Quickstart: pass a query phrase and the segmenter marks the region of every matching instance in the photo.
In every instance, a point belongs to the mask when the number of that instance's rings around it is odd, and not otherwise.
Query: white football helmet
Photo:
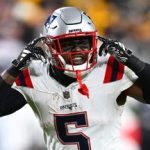
[[[76,71],[81,71],[83,75],[87,74],[95,65],[97,62],[97,40],[96,36],[97,32],[94,25],[89,16],[88,16],[82,11],[74,7],[64,7],[56,10],[50,15],[45,23],[43,30],[43,34],[42,36],[46,37],[46,41],[45,39],[46,44],[49,48],[51,56],[51,61],[52,65],[58,69],[63,70],[65,74],[72,77],[76,77]]]

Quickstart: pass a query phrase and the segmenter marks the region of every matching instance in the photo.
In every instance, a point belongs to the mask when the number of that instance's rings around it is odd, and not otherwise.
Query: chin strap
[[[79,84],[79,89],[78,90],[81,94],[86,95],[89,99],[89,91],[86,85],[82,83],[81,71],[76,71],[77,80]]]

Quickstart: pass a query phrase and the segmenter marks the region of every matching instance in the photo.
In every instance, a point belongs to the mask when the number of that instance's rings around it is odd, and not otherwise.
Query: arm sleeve
[[[143,70],[138,74],[139,76],[139,80],[141,84],[141,86],[143,93],[143,97],[144,99],[147,104],[150,104],[150,64],[145,63],[145,66]]]
[[[20,109],[21,108],[27,103],[23,95],[16,90],[10,87],[12,86],[8,84],[0,77],[0,116],[3,116],[8,115]]]
[[[127,89],[135,83],[138,78],[138,77],[131,69],[126,66],[125,66],[123,78],[121,82],[121,86],[120,87],[121,91],[123,91]]]
[[[142,91],[143,91],[143,97],[146,103],[150,104],[150,64],[144,62],[139,59],[133,55],[129,58],[129,59],[127,63],[127,66],[135,72],[135,73],[139,78],[140,83]]]

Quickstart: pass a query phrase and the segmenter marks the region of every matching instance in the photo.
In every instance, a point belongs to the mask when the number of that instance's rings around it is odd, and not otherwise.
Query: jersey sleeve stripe
[[[119,67],[119,65],[118,61],[113,58],[114,60],[113,64],[112,65],[112,72],[110,82],[112,82],[116,81]]]
[[[19,76],[18,76],[15,81],[15,82],[17,86],[21,86],[21,85],[20,81]]]
[[[17,86],[26,86],[26,85],[22,71],[16,79],[16,81],[15,81]]]
[[[114,61],[114,57],[110,56],[107,64],[106,71],[103,83],[107,83],[110,82],[112,72],[112,68],[111,63],[112,65]]]
[[[125,66],[121,63],[119,63],[119,70],[117,76],[117,80],[118,80],[122,79],[124,72],[124,68]]]
[[[23,74],[25,79],[26,86],[32,88],[33,88],[33,85],[30,77],[29,70],[28,68],[23,70]]]
[[[26,69],[24,69],[19,75],[16,80],[17,81],[15,81],[17,86],[23,86],[31,88],[33,88],[33,86],[30,76],[28,68]]]
[[[107,83],[116,81],[122,79],[124,71],[124,65],[116,60],[113,56],[110,56],[107,64],[105,76],[103,83]]]

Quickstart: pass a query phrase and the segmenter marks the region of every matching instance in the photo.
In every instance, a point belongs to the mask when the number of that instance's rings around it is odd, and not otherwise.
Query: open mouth
[[[80,65],[84,63],[85,63],[86,59],[86,57],[82,55],[75,55],[73,56],[72,57],[73,65]]]

